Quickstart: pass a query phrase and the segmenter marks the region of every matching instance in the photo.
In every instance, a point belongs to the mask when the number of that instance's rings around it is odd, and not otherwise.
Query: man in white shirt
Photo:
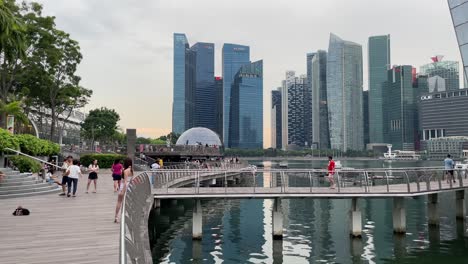
[[[63,193],[59,194],[61,196],[65,196],[66,194],[66,189],[69,179],[67,175],[66,176],[66,172],[70,166],[71,166],[73,161],[73,157],[72,156],[68,156],[64,161],[63,165],[62,166],[62,180],[61,184]]]
[[[158,171],[156,170],[160,169],[160,166],[156,160],[152,165],[151,163],[151,171]],[[151,184],[153,184],[155,180],[156,174],[157,173],[152,173],[152,175],[150,179],[151,180]]]
[[[65,174],[68,176],[68,190],[67,197],[70,197],[70,195],[72,188],[72,184],[73,186],[73,191],[72,196],[75,197],[77,188],[78,180],[80,178],[81,174],[81,170],[79,166],[78,165],[78,160],[73,160],[73,165],[70,166],[67,170]]]

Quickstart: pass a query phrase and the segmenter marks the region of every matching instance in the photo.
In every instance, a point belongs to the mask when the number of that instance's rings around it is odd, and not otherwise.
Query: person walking
[[[123,200],[127,187],[127,180],[129,183],[132,179],[133,175],[132,161],[130,158],[126,158],[124,161],[122,181],[121,182],[116,206],[114,223],[118,223],[119,221],[119,217]]]
[[[445,174],[447,178],[447,183],[451,183],[450,182],[452,179],[455,184],[456,182],[454,176],[454,164],[455,166],[453,159],[452,161],[451,156],[452,155],[448,154],[446,159],[444,160]]]
[[[329,161],[327,169],[328,171],[328,178],[330,182],[330,187],[331,189],[335,189],[335,182],[334,178],[335,170],[335,161],[334,161],[332,156],[329,156]]]
[[[78,179],[82,176],[80,167],[78,165],[79,163],[77,159],[73,160],[73,165],[69,167],[65,174],[68,176],[68,188],[67,197],[71,197],[70,193],[72,192],[72,195],[74,198],[76,195],[77,186],[78,182]],[[72,190],[72,185],[73,187],[73,193]]]
[[[121,183],[123,168],[122,164],[120,159],[116,159],[113,164],[111,169],[112,171],[112,175],[114,183],[114,192],[117,192]]]
[[[89,171],[87,187],[86,192],[87,194],[89,191],[89,189],[91,182],[94,182],[94,189],[93,193],[96,193],[97,191],[97,181],[98,177],[99,167],[97,163],[97,160],[93,160],[93,162],[89,165],[88,170]]]
[[[68,156],[64,161],[63,165],[62,166],[62,179],[61,183],[62,189],[62,193],[58,195],[61,196],[65,196],[66,194],[66,189],[68,184],[69,178],[66,173],[69,168],[69,167],[73,165],[73,158],[72,156]]]

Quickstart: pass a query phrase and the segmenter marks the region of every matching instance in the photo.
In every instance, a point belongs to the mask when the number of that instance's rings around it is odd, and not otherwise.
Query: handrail
[[[16,154],[24,156],[35,160],[41,162],[55,167],[59,169],[61,169],[61,167],[56,165],[57,164],[50,163],[48,162],[35,157],[24,153],[10,148],[3,148],[6,150],[16,153]]]

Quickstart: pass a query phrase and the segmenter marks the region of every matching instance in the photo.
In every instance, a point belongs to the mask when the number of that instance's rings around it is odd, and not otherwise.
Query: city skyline
[[[253,54],[252,61],[264,59],[264,137],[265,147],[270,146],[270,91],[280,84],[286,70],[293,70],[300,74],[306,73],[305,54],[327,47],[329,32],[334,32],[345,39],[351,39],[363,46],[364,60],[364,89],[367,90],[367,37],[386,33],[392,35],[392,64],[411,64],[418,68],[429,62],[432,55],[441,54],[448,60],[461,61],[453,26],[446,1],[413,1],[405,4],[405,9],[398,8],[396,3],[375,3],[371,1],[363,1],[359,3],[344,3],[336,1],[317,1],[299,2],[294,5],[268,2],[268,10],[262,9],[265,1],[254,2],[248,9],[239,8],[245,21],[258,16],[259,29],[250,28],[239,34],[227,29],[234,25],[229,24],[230,9],[236,8],[232,3],[222,7],[215,7],[220,18],[209,30],[196,26],[207,21],[203,19],[193,24],[193,19],[203,17],[207,6],[214,7],[214,1],[202,1],[195,6],[187,2],[170,3],[166,2],[144,3],[137,7],[131,6],[130,1],[120,1],[109,6],[106,1],[75,1],[64,4],[45,0],[39,2],[46,3],[44,13],[57,15],[57,23],[81,43],[84,59],[79,69],[84,85],[94,90],[95,94],[86,110],[102,106],[114,107],[122,116],[121,126],[125,128],[137,128],[141,136],[157,136],[171,131],[172,91],[172,33],[181,32],[190,35],[190,43],[206,41],[215,43],[215,76],[221,76],[221,48],[223,43],[238,43],[249,46]],[[129,18],[139,17],[137,24],[130,27],[119,21],[121,13],[128,11]],[[280,38],[280,33],[294,32],[300,33],[302,27],[308,28],[312,37],[304,39],[304,34],[288,34],[286,38]],[[287,6],[291,19],[277,21],[273,19]],[[431,34],[415,31],[413,27],[404,27],[407,23],[431,28]],[[311,15],[306,11],[319,3],[322,10]],[[184,18],[180,19],[178,11],[191,8],[194,14],[183,12]],[[100,17],[92,13],[105,9],[110,11]],[[129,89],[137,96],[130,97],[125,93]],[[319,28],[312,26],[319,24],[327,25]],[[379,4],[379,10],[371,8]],[[155,25],[161,26],[154,30]]]

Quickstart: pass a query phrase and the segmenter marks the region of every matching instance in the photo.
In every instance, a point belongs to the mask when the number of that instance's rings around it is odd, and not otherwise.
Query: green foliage
[[[115,110],[102,107],[103,108],[91,110],[83,123],[81,128],[83,136],[88,139],[101,141],[105,142],[114,139],[115,135],[118,131],[117,123],[120,119],[119,114]]]
[[[15,167],[17,167],[20,172],[29,172],[36,173],[40,171],[41,169],[41,164],[37,161],[34,160],[27,157],[21,156],[17,155],[19,156],[12,156],[8,158],[11,160]]]
[[[161,144],[166,144],[167,139],[170,139],[171,143],[172,144],[176,144],[177,141],[180,136],[181,135],[174,132],[170,132],[169,134],[161,136],[158,138],[156,139],[159,140],[164,143]],[[155,143],[150,143],[153,144],[157,144]]]
[[[9,132],[6,130],[0,128],[0,152],[4,152],[4,148],[19,149],[19,143],[18,139]]]
[[[28,124],[29,122],[28,118],[24,112],[20,101],[14,101],[10,103],[6,103],[1,100],[0,101],[0,114],[3,114],[4,116],[8,115],[12,115],[15,117],[15,121],[25,124]]]
[[[21,152],[34,156],[48,156],[60,153],[60,147],[58,144],[51,142],[47,140],[39,139],[32,135],[24,134],[14,136],[18,139],[20,146]]]
[[[125,155],[113,154],[87,154],[80,157],[80,161],[82,165],[87,167],[91,164],[93,160],[97,160],[100,168],[111,168],[113,163],[116,159],[120,159],[122,160],[126,158],[126,156]]]

